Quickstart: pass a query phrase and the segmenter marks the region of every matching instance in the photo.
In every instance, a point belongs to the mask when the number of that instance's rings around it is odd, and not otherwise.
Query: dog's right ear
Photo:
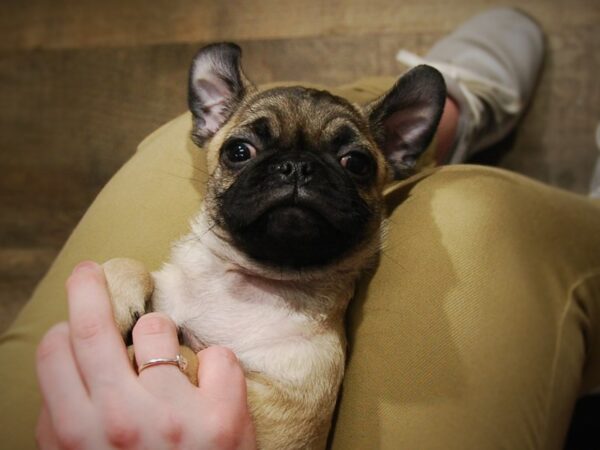
[[[188,105],[193,117],[192,139],[197,145],[201,146],[216,133],[231,116],[248,91],[254,88],[245,76],[241,67],[241,50],[237,45],[230,43],[216,43],[202,48],[193,59],[189,75]]]
[[[369,121],[370,127],[376,141],[392,169],[395,179],[406,178],[412,174],[419,158],[426,150],[434,135],[442,115],[446,100],[446,88],[444,79],[440,72],[432,67],[425,65],[419,65],[405,73],[388,92],[364,107],[364,111]]]

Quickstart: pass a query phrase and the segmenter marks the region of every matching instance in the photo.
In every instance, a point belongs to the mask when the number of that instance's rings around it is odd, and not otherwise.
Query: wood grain
[[[67,48],[73,47],[124,46],[221,40],[259,40],[341,35],[359,36],[368,34],[398,32],[417,33],[427,30],[449,32],[459,23],[478,11],[500,4],[494,0],[460,0],[449,3],[444,0],[405,0],[401,2],[388,0],[333,0],[329,1],[285,0],[154,0],[150,2],[141,0],[105,0],[101,2],[93,0],[31,0],[24,2],[17,0],[5,0],[0,5],[0,48],[11,49]],[[600,20],[600,6],[597,0],[524,0],[517,3],[519,7],[540,20],[550,33],[569,27],[577,27],[597,24]]]

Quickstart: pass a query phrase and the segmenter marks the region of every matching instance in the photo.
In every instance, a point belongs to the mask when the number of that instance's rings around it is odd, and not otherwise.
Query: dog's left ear
[[[188,104],[193,116],[192,140],[200,147],[217,132],[231,116],[249,90],[255,89],[244,74],[241,65],[241,49],[237,45],[230,43],[218,43],[206,46],[199,50],[192,63],[189,74]]]
[[[398,80],[391,90],[378,99],[365,106],[364,111],[368,119],[371,131],[377,143],[394,171],[394,179],[403,178],[411,174],[418,158],[427,148],[434,135],[440,120],[446,100],[446,89],[443,77],[436,69],[426,65],[420,65],[410,70]]]

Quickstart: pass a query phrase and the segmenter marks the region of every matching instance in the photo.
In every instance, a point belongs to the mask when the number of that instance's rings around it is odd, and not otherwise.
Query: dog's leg
[[[248,401],[258,437],[258,446],[260,450],[324,450],[326,446],[328,433],[331,423],[332,408],[335,403],[336,390],[332,389],[331,397],[323,398],[313,398],[310,386],[286,386],[274,381],[259,373],[246,373]]]
[[[102,264],[106,278],[111,297],[114,318],[118,328],[124,339],[128,336],[139,317],[151,309],[151,299],[154,289],[154,282],[151,274],[146,269],[143,264],[135,260],[126,258],[114,258]],[[198,362],[195,352],[188,347],[181,345],[179,353],[185,358],[187,364],[183,371],[192,384],[198,385]],[[132,363],[136,368],[133,346],[128,346],[128,353]]]
[[[143,264],[132,259],[124,258],[117,258],[107,261],[102,265],[106,278],[111,297],[114,318],[118,328],[125,339],[138,318],[147,311],[154,288],[154,283],[151,275],[146,269]]]

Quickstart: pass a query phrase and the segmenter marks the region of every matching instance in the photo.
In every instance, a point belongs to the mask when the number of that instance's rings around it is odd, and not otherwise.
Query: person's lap
[[[402,444],[409,448],[560,447],[582,376],[584,364],[599,347],[592,339],[592,324],[598,324],[598,306],[590,299],[600,299],[600,207],[583,198],[559,191],[506,172],[484,167],[446,167],[425,173],[390,188],[387,197],[390,208],[389,234],[376,271],[363,282],[349,312],[350,356],[332,444],[334,448],[396,448]],[[145,139],[136,155],[119,171],[94,202],[14,325],[3,335],[0,350],[4,391],[1,403],[4,444],[11,448],[32,447],[34,426],[40,403],[34,376],[33,356],[38,340],[51,325],[67,317],[63,285],[73,266],[85,258],[100,261],[119,256],[135,257],[154,270],[168,257],[169,243],[187,231],[187,223],[200,205],[205,174],[203,155],[189,140],[190,117],[184,114]],[[385,91],[393,79],[357,83],[333,91],[363,102]],[[589,385],[600,382],[599,368],[588,363],[583,381]]]
[[[571,411],[579,392],[600,383],[599,343],[595,330],[600,320],[600,208],[585,199],[500,170],[469,166],[446,167],[422,178],[404,184],[387,196],[393,208],[387,244],[382,253],[380,264],[369,283],[364,283],[349,312],[350,355],[333,448],[560,448],[569,424]]]

